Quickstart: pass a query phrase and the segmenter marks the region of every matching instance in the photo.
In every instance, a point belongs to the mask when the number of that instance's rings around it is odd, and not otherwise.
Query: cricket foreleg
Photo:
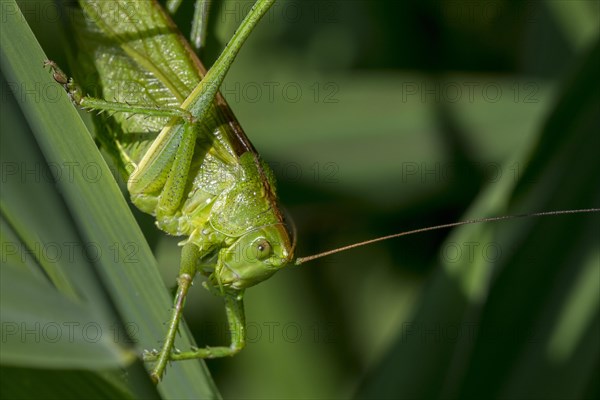
[[[152,380],[156,383],[160,380],[164,372],[167,363],[170,359],[174,346],[175,339],[181,318],[186,296],[196,273],[196,264],[199,258],[199,252],[198,247],[193,244],[189,244],[183,247],[179,274],[177,280],[177,291],[171,316],[168,326],[168,331],[161,349],[160,353],[156,354],[148,352],[144,354],[144,361],[157,361],[151,374]]]
[[[241,351],[245,346],[246,337],[245,316],[243,302],[243,291],[235,291],[224,294],[224,298],[228,327],[231,342],[229,346],[221,346],[198,348],[193,348],[192,350],[184,352],[178,352],[171,354],[170,359],[174,361],[194,359],[207,359],[220,358],[234,355]]]
[[[195,122],[196,120],[190,112],[179,107],[167,106],[160,106],[133,104],[121,101],[109,101],[89,96],[84,96],[81,90],[77,85],[72,78],[70,78],[60,69],[56,63],[50,60],[46,60],[43,66],[48,66],[51,70],[55,81],[63,86],[69,97],[75,106],[87,111],[110,112],[120,112],[161,117],[179,117],[190,122]]]
[[[197,348],[185,352],[173,351],[173,345],[183,306],[183,301],[192,280],[182,279],[185,274],[180,274],[174,311],[169,325],[169,329],[167,337],[160,353],[156,354],[148,352],[144,356],[144,361],[150,362],[157,361],[155,366],[151,375],[154,382],[158,382],[161,378],[168,361],[175,361],[195,359],[207,359],[218,358],[235,355],[244,348],[246,335],[245,324],[245,318],[243,302],[243,291],[227,292],[224,297],[227,318],[231,339],[231,343],[229,347],[224,346]]]
[[[182,360],[202,358],[203,359],[210,359],[231,356],[235,355],[245,347],[246,332],[245,327],[245,316],[243,302],[243,291],[237,291],[230,293],[226,293],[224,298],[229,332],[231,341],[230,346],[218,346],[193,349],[187,352],[182,352],[171,355],[171,360]]]

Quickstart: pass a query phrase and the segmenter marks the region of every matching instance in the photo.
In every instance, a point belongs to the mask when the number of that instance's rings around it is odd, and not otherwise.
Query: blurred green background
[[[297,225],[299,257],[382,235],[469,218],[562,209],[600,206],[599,117],[599,3],[595,1],[362,1],[278,1],[242,49],[221,90],[256,148],[272,166],[278,180],[280,200]],[[597,214],[512,221],[432,232],[376,244],[284,270],[246,293],[248,347],[235,358],[205,362],[223,398],[557,398],[599,398],[600,387],[594,378],[600,371],[600,221]],[[199,345],[227,342],[223,305],[197,284],[189,297],[185,315],[190,331]],[[253,2],[226,1],[211,8],[210,36],[201,58],[210,66]],[[68,40],[61,36],[59,20],[39,17],[46,1],[19,1],[22,10],[47,55],[64,66]],[[167,286],[174,286],[180,251],[177,238],[169,238],[154,228],[152,219],[132,209],[154,254]],[[192,3],[187,1],[174,19],[184,32],[189,30]],[[3,124],[2,147],[21,131]],[[43,197],[25,197],[23,203],[33,208],[43,207]],[[3,88],[2,116],[9,91]],[[14,377],[18,369],[2,368]]]

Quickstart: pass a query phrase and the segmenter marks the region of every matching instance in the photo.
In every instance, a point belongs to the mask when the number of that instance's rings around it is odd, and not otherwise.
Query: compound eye
[[[262,260],[266,259],[270,256],[272,252],[272,248],[269,242],[265,239],[259,239],[254,243],[257,259]]]

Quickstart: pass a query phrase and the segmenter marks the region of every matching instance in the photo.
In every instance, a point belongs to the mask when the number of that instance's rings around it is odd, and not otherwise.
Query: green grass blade
[[[2,79],[2,91],[7,94],[3,107],[6,117],[2,119],[0,135],[3,145],[0,151],[3,168],[3,189],[0,201],[2,235],[2,284],[7,286],[1,291],[3,328],[13,333],[5,338],[10,345],[3,347],[2,360],[4,364],[44,366],[54,368],[107,368],[112,361],[112,367],[120,367],[131,363],[136,357],[128,343],[122,340],[111,340],[110,330],[118,321],[113,318],[113,312],[104,293],[100,288],[91,262],[93,243],[87,243],[79,236],[68,212],[56,190],[54,180],[69,179],[61,176],[53,177],[33,138],[25,120],[4,79]],[[43,199],[43,207],[33,207],[28,199]],[[97,330],[90,341],[83,329]]]
[[[1,68],[18,100],[22,111],[48,164],[58,166],[60,172],[68,175],[71,167],[72,179],[57,180],[53,194],[62,198],[75,227],[72,236],[81,238],[84,243],[92,243],[100,255],[93,263],[123,322],[134,329],[133,334],[137,351],[157,346],[157,339],[164,334],[164,326],[172,301],[155,268],[156,263],[116,183],[74,108],[41,64],[46,58],[13,1],[3,1],[2,5],[5,18],[1,26]],[[174,398],[220,397],[202,362],[175,363],[159,389],[164,397]],[[17,215],[27,208],[33,209],[43,207],[43,198],[23,198],[22,210],[6,210],[7,215]],[[65,272],[75,287],[79,289],[81,275],[71,269]],[[94,178],[90,179],[85,170],[86,166],[95,168]],[[189,343],[187,334],[182,330],[182,347]],[[14,135],[26,135],[28,131],[10,132]],[[49,94],[60,94],[50,99]],[[139,384],[129,382],[131,387]],[[19,234],[24,237],[21,227]]]
[[[129,363],[135,358],[134,352],[120,346],[111,339],[111,335],[101,334],[109,330],[109,325],[99,323],[94,313],[86,306],[67,298],[51,286],[39,281],[26,271],[3,263],[1,288],[2,294],[2,314],[1,319],[3,335],[3,349],[0,355],[0,363],[4,365],[31,366],[50,368],[107,368]],[[29,293],[25,298],[22,293]]]
[[[139,397],[128,391],[121,382],[94,372],[70,370],[50,370],[17,368],[13,367],[1,367],[0,372],[0,378],[3,383],[0,389],[0,397],[4,399],[32,399],[36,398],[53,399],[134,399]],[[150,394],[147,398],[153,398]]]

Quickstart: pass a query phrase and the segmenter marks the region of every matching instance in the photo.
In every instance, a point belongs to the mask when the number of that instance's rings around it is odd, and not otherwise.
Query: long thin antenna
[[[296,258],[295,265],[297,265],[316,259],[341,252],[358,247],[386,240],[434,230],[450,228],[463,225],[487,222],[492,222],[529,217],[535,217],[561,215],[584,213],[600,212],[600,208],[591,208],[587,209],[564,210],[541,212],[526,214],[511,215],[496,217],[481,218],[445,224],[427,227],[380,237],[349,245],[310,256]]]

